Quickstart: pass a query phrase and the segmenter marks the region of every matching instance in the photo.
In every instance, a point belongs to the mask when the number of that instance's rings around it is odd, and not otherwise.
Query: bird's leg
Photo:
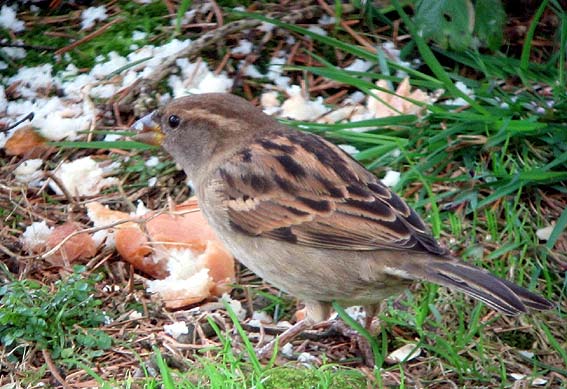
[[[279,348],[280,347],[291,341],[300,334],[311,327],[316,323],[320,322],[328,318],[330,311],[330,304],[324,302],[314,301],[305,301],[305,318],[295,324],[269,343],[258,350],[257,355],[259,359],[262,359],[271,357],[277,343]]]
[[[365,305],[364,308],[366,313],[365,322],[365,329],[373,336],[377,335],[380,329],[380,325],[379,324],[373,328],[372,327],[373,320],[377,315],[380,310],[380,304],[372,304],[370,305]]]
[[[375,357],[372,348],[368,339],[360,334],[358,334],[357,338],[357,343],[365,364],[370,367],[373,367],[375,363]],[[366,314],[365,321],[365,328],[368,333],[373,337],[379,332],[379,328],[372,328],[373,319],[379,311],[380,305],[378,304],[373,304],[371,305],[366,305],[364,306]]]

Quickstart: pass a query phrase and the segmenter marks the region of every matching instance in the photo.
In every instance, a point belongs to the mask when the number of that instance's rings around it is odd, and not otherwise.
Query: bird
[[[218,237],[239,261],[264,280],[301,300],[305,306],[305,318],[280,336],[280,345],[290,340],[303,330],[329,318],[333,300],[342,306],[363,305],[369,318],[375,315],[381,302],[388,297],[400,294],[415,281],[426,281],[463,292],[505,315],[516,315],[533,310],[551,310],[555,304],[541,296],[454,256],[437,242],[420,216],[400,197],[387,187],[372,173],[333,143],[315,134],[298,130],[281,123],[243,98],[228,93],[208,93],[177,98],[135,122],[132,128],[137,131],[134,140],[163,147],[182,168],[193,185],[201,210]],[[258,351],[265,358],[274,349],[273,343]]]

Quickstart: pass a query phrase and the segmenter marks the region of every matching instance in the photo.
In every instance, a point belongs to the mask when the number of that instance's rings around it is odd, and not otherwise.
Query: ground
[[[202,387],[329,388],[399,386],[444,388],[457,386],[508,387],[536,386],[561,387],[567,378],[567,308],[565,274],[567,267],[567,145],[565,75],[567,20],[562,1],[523,4],[521,14],[513,3],[484,10],[485,1],[441,3],[437,13],[421,12],[419,5],[326,3],[314,1],[270,3],[195,2],[166,0],[143,2],[80,2],[42,1],[2,6],[0,17],[0,134],[3,146],[0,170],[0,343],[0,383],[6,387]],[[376,367],[366,367],[356,341],[340,335],[325,336],[322,329],[304,335],[270,362],[256,360],[253,346],[272,337],[273,323],[258,331],[258,317],[292,322],[300,302],[266,284],[239,264],[236,268],[236,281],[224,303],[214,296],[180,309],[167,309],[160,297],[147,292],[149,274],[131,266],[110,242],[100,243],[109,226],[95,226],[86,208],[95,202],[132,214],[143,207],[165,213],[192,195],[184,177],[165,153],[128,140],[129,124],[175,96],[220,90],[241,95],[292,126],[319,133],[337,144],[379,176],[422,215],[439,241],[456,255],[541,294],[557,304],[557,309],[506,318],[465,296],[428,284],[415,284],[406,293],[385,302],[377,318]],[[49,246],[40,234],[60,225],[72,226],[61,234],[73,238],[94,234],[93,247],[77,240],[83,258],[72,262],[45,254],[49,247],[60,248],[61,239]],[[391,353],[410,343],[421,350],[401,362],[391,360]],[[33,111],[33,120],[13,125]],[[167,326],[180,322],[181,335]],[[30,239],[45,246],[31,249]]]

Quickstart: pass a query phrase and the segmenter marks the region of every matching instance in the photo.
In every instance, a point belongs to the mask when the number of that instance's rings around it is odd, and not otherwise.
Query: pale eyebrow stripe
[[[194,108],[187,110],[183,110],[188,116],[197,119],[206,120],[212,122],[220,127],[235,127],[241,128],[246,125],[246,121],[240,119],[230,118],[222,115],[216,114],[208,110],[200,108]]]

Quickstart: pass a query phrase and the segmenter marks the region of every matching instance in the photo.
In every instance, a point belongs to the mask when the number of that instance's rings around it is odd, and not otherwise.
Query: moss
[[[290,389],[303,388],[367,388],[368,384],[367,380],[363,374],[355,370],[345,369],[304,369],[288,367],[279,367],[266,372],[266,377],[264,384],[266,388]]]

